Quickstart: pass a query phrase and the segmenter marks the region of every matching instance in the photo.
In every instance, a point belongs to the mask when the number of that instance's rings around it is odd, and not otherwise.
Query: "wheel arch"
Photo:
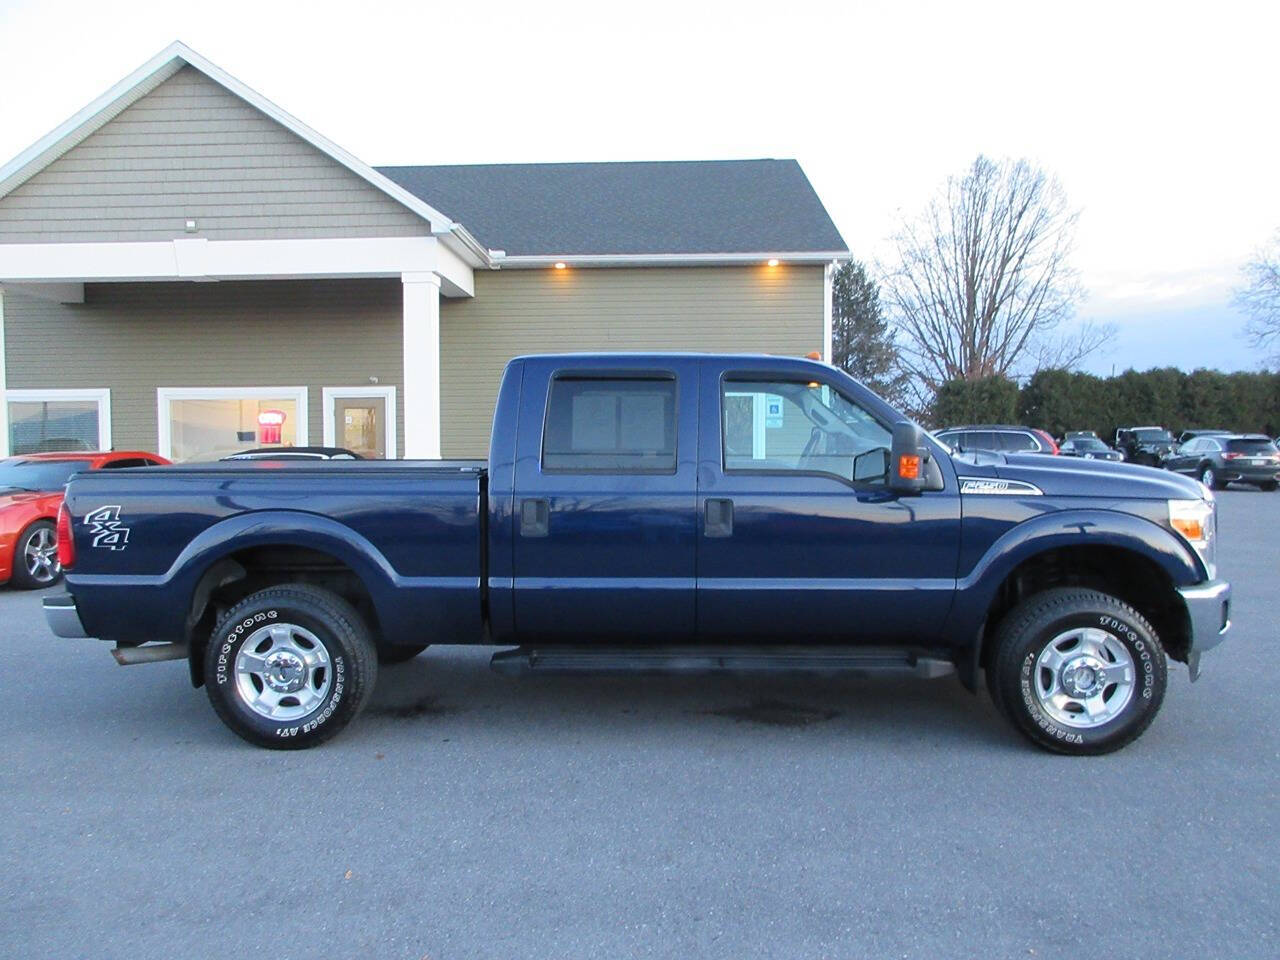
[[[397,576],[387,560],[369,541],[335,520],[301,512],[281,511],[270,514],[243,515],[215,525],[196,537],[175,563],[173,581],[183,583],[183,596],[188,597],[184,626],[192,684],[199,687],[203,682],[202,656],[205,644],[220,615],[244,597],[268,587],[291,583],[307,583],[328,588],[349,602],[365,618],[375,637],[381,634],[379,610],[389,600]]]
[[[976,691],[979,675],[990,654],[989,640],[1002,619],[1024,598],[1052,586],[1088,586],[1118,597],[1144,613],[1156,629],[1169,656],[1185,662],[1190,640],[1190,619],[1176,588],[1203,581],[1209,577],[1200,559],[1169,531],[1148,520],[1129,514],[1093,510],[1053,513],[1016,526],[995,542],[970,574],[958,582],[957,602],[953,612],[953,628],[972,639],[967,653],[958,658],[962,683]]]

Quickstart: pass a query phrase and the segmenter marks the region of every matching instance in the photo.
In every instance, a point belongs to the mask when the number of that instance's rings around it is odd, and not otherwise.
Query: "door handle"
[[[733,500],[721,498],[708,498],[705,502],[705,513],[704,536],[711,538],[723,538],[732,536],[733,528]]]
[[[523,537],[546,537],[549,533],[549,505],[547,499],[523,499],[520,508],[520,532]]]

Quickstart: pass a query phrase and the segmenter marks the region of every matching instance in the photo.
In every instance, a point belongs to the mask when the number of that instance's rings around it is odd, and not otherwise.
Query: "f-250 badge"
[[[120,522],[120,505],[111,505],[97,508],[84,517],[83,523],[90,528],[93,536],[92,546],[96,548],[105,548],[118,551],[126,549],[128,543],[130,530]]]

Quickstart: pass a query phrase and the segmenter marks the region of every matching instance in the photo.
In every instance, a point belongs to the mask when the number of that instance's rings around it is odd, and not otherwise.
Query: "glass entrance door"
[[[335,395],[329,398],[330,409],[326,413],[328,425],[332,424],[332,446],[343,447],[365,458],[374,459],[386,459],[388,455],[388,396],[357,396]]]

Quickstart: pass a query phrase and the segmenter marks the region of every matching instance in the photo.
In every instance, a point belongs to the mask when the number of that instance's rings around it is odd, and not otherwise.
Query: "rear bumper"
[[[1239,482],[1257,484],[1280,481],[1280,471],[1274,465],[1264,466],[1237,466],[1227,465],[1217,472],[1223,482]]]
[[[68,593],[43,598],[43,608],[47,624],[56,636],[66,638],[84,638],[88,636],[82,624],[74,598]]]
[[[1193,681],[1198,677],[1200,656],[1205,651],[1214,647],[1220,643],[1231,626],[1230,615],[1231,586],[1227,581],[1216,580],[1177,589],[1187,608],[1190,627],[1190,640],[1188,648],[1188,664]]]

